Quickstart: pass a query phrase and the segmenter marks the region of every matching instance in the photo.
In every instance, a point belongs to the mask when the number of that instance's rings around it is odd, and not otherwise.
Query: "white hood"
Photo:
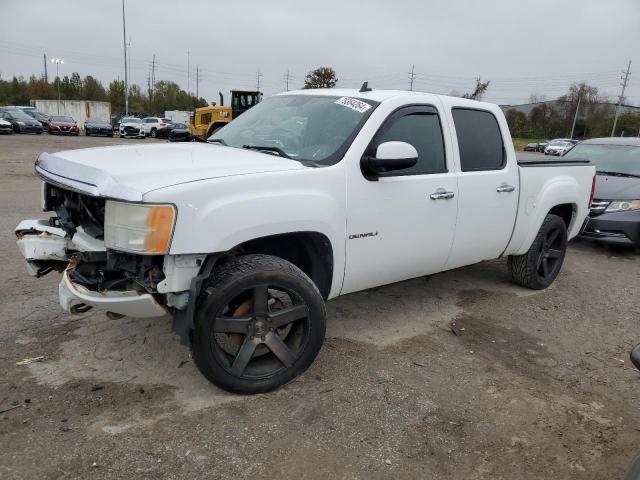
[[[220,177],[261,173],[307,168],[297,161],[249,150],[227,147],[215,144],[189,143],[187,144],[167,144],[140,146],[105,147],[64,151],[53,154],[42,153],[36,162],[36,172],[45,179],[96,196],[100,196],[130,201],[142,201],[144,193],[173,185]]]

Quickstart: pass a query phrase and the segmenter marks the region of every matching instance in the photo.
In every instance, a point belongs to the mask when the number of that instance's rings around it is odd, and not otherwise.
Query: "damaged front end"
[[[56,216],[43,220],[24,220],[15,229],[18,247],[27,262],[27,270],[32,276],[40,277],[54,270],[63,273],[59,288],[59,299],[64,310],[73,313],[82,313],[94,307],[108,312],[112,316],[155,317],[166,315],[171,309],[166,303],[166,296],[158,292],[158,284],[167,281],[163,268],[164,256],[132,254],[105,249],[104,237],[105,200],[54,185],[45,184],[43,194],[43,210],[56,212]]]

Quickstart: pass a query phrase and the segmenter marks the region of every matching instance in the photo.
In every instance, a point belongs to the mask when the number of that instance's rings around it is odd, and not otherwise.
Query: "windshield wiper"
[[[627,173],[620,172],[606,171],[602,171],[598,170],[597,172],[596,170],[596,174],[613,176],[630,177],[640,178],[640,175]]]
[[[290,159],[289,155],[285,151],[278,147],[272,146],[245,145],[241,148],[259,151],[271,152],[275,153],[284,158]]]
[[[218,143],[224,146],[227,146],[227,143],[222,139],[210,139],[212,140],[207,140],[207,143]]]

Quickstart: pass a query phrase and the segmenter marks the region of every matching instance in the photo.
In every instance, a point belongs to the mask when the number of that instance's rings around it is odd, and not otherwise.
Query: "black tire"
[[[85,136],[89,137],[90,136],[90,132],[89,130],[85,130]]]
[[[568,240],[566,224],[562,218],[553,214],[548,214],[541,227],[528,252],[522,255],[508,257],[508,265],[512,280],[517,284],[535,290],[545,289],[555,280],[561,269],[566,252]]]
[[[150,136],[153,138],[156,138],[157,134],[157,132],[156,128],[152,128],[150,132]]]
[[[266,255],[247,255],[233,258],[216,268],[204,286],[197,306],[194,330],[191,337],[191,350],[196,366],[206,378],[219,387],[235,393],[254,394],[271,391],[291,381],[305,371],[312,364],[323,344],[326,326],[326,312],[323,298],[312,280],[296,266],[280,258]],[[283,291],[290,301],[281,302]]]
[[[40,135],[42,134],[42,131],[36,132],[39,136]]]
[[[109,136],[108,137],[112,138],[115,136],[113,135],[115,134],[111,133],[107,135]]]

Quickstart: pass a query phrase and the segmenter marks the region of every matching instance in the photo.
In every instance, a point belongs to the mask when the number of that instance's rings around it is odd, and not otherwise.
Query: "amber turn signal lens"
[[[145,251],[150,254],[168,253],[175,219],[175,211],[173,207],[169,205],[162,205],[160,206],[154,206],[149,209],[146,222],[147,230],[145,237]]]

